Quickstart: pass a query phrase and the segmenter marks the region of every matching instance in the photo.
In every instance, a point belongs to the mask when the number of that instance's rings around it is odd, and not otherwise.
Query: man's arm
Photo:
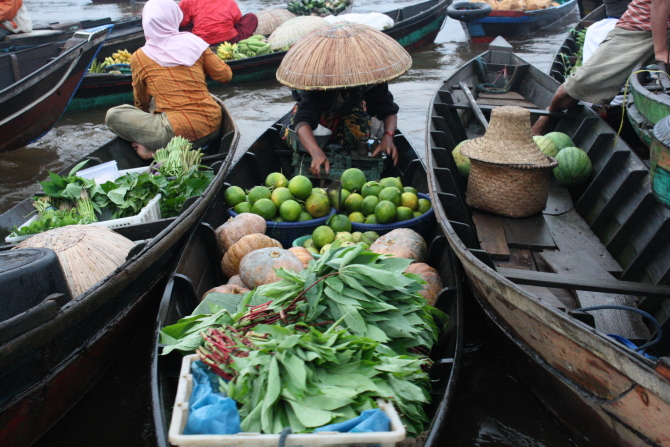
[[[651,20],[650,18],[653,40],[655,57],[657,61],[668,63],[669,61],[669,56],[667,46],[667,28],[668,18],[670,15],[670,0],[652,0],[651,9]]]

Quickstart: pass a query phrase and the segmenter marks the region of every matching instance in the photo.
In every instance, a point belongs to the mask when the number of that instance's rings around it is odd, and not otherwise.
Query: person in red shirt
[[[180,25],[180,29],[188,29],[211,45],[227,41],[233,43],[243,40],[253,35],[258,25],[258,20],[255,14],[249,13],[243,16],[235,0],[181,0],[179,6],[183,13],[183,19]]]

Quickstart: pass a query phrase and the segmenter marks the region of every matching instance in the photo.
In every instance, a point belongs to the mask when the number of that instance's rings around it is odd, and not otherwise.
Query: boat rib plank
[[[473,219],[481,247],[495,259],[503,259],[505,260],[510,258],[510,252],[505,235],[502,219],[500,217],[475,211],[473,211]]]
[[[616,334],[632,340],[646,340],[650,337],[650,333],[639,314],[620,310],[601,310],[592,312],[597,330],[609,334]],[[578,274],[594,278],[615,279],[611,274],[607,272],[594,261],[588,253],[583,251],[569,252],[548,251],[539,254],[555,272],[561,274]],[[637,308],[637,299],[630,295],[614,294],[577,290],[576,294],[581,306],[586,307],[604,305],[619,305]]]

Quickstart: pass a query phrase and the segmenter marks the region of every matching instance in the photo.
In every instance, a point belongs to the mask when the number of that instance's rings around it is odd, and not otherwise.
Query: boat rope
[[[656,330],[656,338],[636,348],[635,351],[641,351],[660,342],[663,333],[662,328],[658,321],[650,314],[640,309],[628,306],[618,305],[601,305],[597,306],[593,306],[575,309],[575,311],[580,311],[584,312],[598,310],[622,310],[636,313],[651,321],[654,325]]]
[[[488,82],[488,72],[487,64],[481,56],[475,58],[476,66],[476,70],[480,83],[476,86],[478,92],[493,93],[507,93],[510,89],[516,77],[517,71],[514,65],[514,72],[507,82],[504,87],[500,88],[493,83]],[[506,65],[502,71],[498,73],[498,77],[508,69]]]
[[[670,80],[670,75],[664,71],[660,70],[646,69],[642,69],[633,72],[628,78],[625,84],[623,98],[622,107],[622,111],[620,124],[614,144],[616,143],[622,130],[626,113],[627,107],[626,108],[627,102],[626,100],[628,95],[630,79],[634,76],[638,74],[645,73],[654,73],[667,75]]]
[[[290,427],[286,427],[280,432],[279,437],[278,447],[285,447],[285,443],[288,436],[289,435],[293,433]]]

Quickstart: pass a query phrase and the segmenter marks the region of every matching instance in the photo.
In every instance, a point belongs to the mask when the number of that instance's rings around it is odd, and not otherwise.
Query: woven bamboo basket
[[[328,22],[323,18],[315,16],[301,16],[290,19],[282,24],[273,31],[268,40],[273,51],[280,50],[287,46],[291,46],[301,38],[310,32],[321,27],[328,25]]]
[[[83,293],[96,283],[106,277],[125,262],[127,254],[134,245],[134,242],[105,227],[93,225],[70,225],[40,233],[16,245],[13,249],[26,248],[37,248],[42,247],[52,249],[56,254],[60,262],[73,298]]]
[[[484,136],[465,142],[461,148],[461,153],[470,158],[471,165],[466,196],[466,201],[471,207],[505,216],[518,218],[532,215],[542,211],[546,206],[552,169],[558,165],[558,161],[542,152],[532,138],[530,119],[530,112],[526,109],[514,106],[505,106],[492,109],[490,125]]]
[[[279,82],[291,88],[301,90],[325,90],[377,84],[395,79],[407,71],[411,66],[411,57],[401,45],[389,36],[369,26],[353,23],[340,22],[314,30],[300,39],[288,52],[282,61],[276,76]]]
[[[280,8],[278,9],[266,9],[258,11],[255,15],[257,16],[258,22],[257,28],[254,34],[263,35],[270,35],[278,27],[285,22],[296,17],[295,15],[284,8]]]

